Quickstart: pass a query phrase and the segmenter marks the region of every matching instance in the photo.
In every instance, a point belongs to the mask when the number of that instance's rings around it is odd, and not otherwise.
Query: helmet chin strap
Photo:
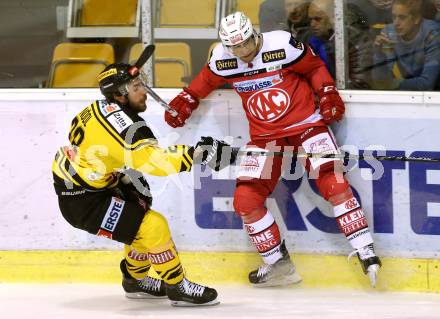
[[[255,36],[256,40],[255,42],[256,44],[257,55],[258,53],[261,49],[263,40],[261,34],[262,33],[256,33],[258,32],[254,31]]]
[[[253,35],[255,40],[255,44],[257,48],[258,46],[260,41],[259,37],[259,33],[257,33],[254,29],[253,31]]]
[[[255,54],[253,58],[258,54],[261,49],[262,45],[262,41],[261,34],[256,32],[255,29],[253,33],[255,44]],[[248,67],[252,68],[253,66],[254,65],[250,62],[248,62]]]

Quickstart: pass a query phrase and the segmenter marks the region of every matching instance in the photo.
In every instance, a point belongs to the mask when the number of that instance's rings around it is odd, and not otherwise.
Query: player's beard
[[[129,100],[129,107],[134,111],[138,113],[140,113],[146,111],[146,96],[145,98],[141,98],[135,102],[130,102]]]

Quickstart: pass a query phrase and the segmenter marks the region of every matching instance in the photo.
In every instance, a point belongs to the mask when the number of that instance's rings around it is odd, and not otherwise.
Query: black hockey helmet
[[[97,77],[101,93],[109,100],[114,101],[113,94],[120,96],[122,95],[127,96],[130,89],[130,83],[135,79],[139,79],[145,87],[148,80],[146,74],[141,70],[146,61],[151,57],[155,49],[155,45],[147,45],[144,49],[140,56],[134,65],[123,63],[115,63],[108,65]]]
[[[108,98],[112,98],[113,94],[120,95],[124,95],[128,94],[126,86],[129,82],[139,76],[140,73],[138,68],[125,63],[114,63],[107,66],[97,77],[101,93]]]

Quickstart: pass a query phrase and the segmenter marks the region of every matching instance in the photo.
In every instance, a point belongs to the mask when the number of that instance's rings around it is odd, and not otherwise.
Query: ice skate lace
[[[368,258],[376,256],[374,252],[374,249],[369,245],[366,246],[361,248],[353,251],[348,255],[348,261],[357,253],[359,253],[359,255],[362,261],[363,260],[368,259]]]
[[[193,296],[197,296],[201,297],[204,291],[205,287],[195,283],[191,282],[188,280],[184,278],[181,283],[180,286],[186,294]]]
[[[263,265],[258,268],[257,277],[262,277],[268,273],[271,269],[271,265],[267,264],[265,264]]]
[[[349,254],[347,258],[347,259],[349,262],[351,258],[355,255],[356,255],[357,251],[357,250],[355,250],[350,253]]]
[[[147,277],[141,280],[138,280],[138,283],[141,288],[145,290],[155,291],[159,291],[161,286],[161,281],[160,279],[156,279],[148,276]]]

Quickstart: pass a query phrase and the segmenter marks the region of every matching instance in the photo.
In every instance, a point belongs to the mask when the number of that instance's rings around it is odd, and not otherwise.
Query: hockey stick
[[[172,108],[158,95],[152,90],[149,86],[145,85],[145,88],[152,98],[156,101],[168,112],[174,117],[175,117],[178,115],[177,111]]]
[[[415,157],[409,156],[394,156],[366,155],[356,155],[345,152],[341,154],[306,153],[288,152],[269,152],[242,151],[238,148],[232,148],[232,152],[237,155],[256,156],[283,156],[288,155],[295,156],[298,158],[331,158],[347,160],[366,160],[393,161],[424,162],[425,163],[440,163],[440,158]],[[150,95],[155,100],[168,112],[174,117],[178,115],[177,111],[172,108],[157,94],[148,86],[144,84],[145,88]],[[144,50],[134,65],[138,69],[140,69],[152,55],[156,47],[153,44],[146,46]]]
[[[146,46],[145,48],[134,65],[136,68],[141,69],[142,67],[150,57],[151,57],[154,52],[155,48],[155,46],[151,44],[151,45]]]
[[[278,151],[273,152],[269,151],[268,152],[248,151],[243,151],[238,148],[232,147],[232,152],[238,155],[253,156],[287,156],[285,155],[295,156],[298,158],[332,158],[344,160],[368,160],[391,161],[404,161],[411,162],[434,163],[440,163],[440,158],[419,157],[407,156],[385,156],[369,154],[370,155],[356,155],[343,151],[343,154],[335,154],[313,153],[284,152]]]
[[[177,111],[176,111],[172,108],[158,95],[145,83],[144,82],[144,86],[146,90],[152,98],[156,101],[168,112],[174,117],[178,115]],[[152,55],[154,53],[155,47],[154,45],[147,45],[134,65],[137,69],[141,69],[142,67],[146,62]]]

